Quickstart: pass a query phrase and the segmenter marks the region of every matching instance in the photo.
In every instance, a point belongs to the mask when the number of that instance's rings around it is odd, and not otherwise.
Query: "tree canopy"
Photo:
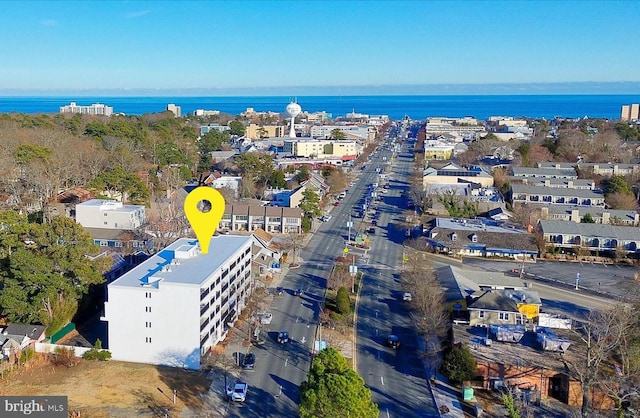
[[[348,364],[344,357],[334,348],[329,348],[319,352],[312,364],[307,380],[301,384],[301,400],[299,411],[302,418],[320,417],[331,418],[355,417],[368,418],[378,417],[379,413],[378,406],[371,400],[371,391],[364,386],[364,381]]]
[[[317,193],[310,189],[306,189],[303,193],[303,196],[300,202],[299,206],[303,213],[305,217],[310,218],[321,216],[322,212],[319,206],[320,201],[319,197]]]
[[[88,292],[91,285],[99,284],[104,281],[103,272],[109,267],[107,259],[90,260],[86,255],[96,253],[98,249],[89,235],[82,226],[65,217],[54,217],[49,224],[29,224],[24,217],[12,211],[0,212],[0,222],[3,228],[0,238],[0,314],[12,321],[28,323],[43,323],[49,332],[55,332],[71,320],[77,309],[78,301]]]

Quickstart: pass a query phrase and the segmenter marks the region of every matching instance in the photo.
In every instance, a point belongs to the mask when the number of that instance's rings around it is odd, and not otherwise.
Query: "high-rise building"
[[[72,113],[92,115],[98,115],[111,116],[113,113],[113,107],[107,106],[103,104],[97,103],[87,106],[81,106],[76,104],[76,102],[72,102],[68,105],[62,106],[60,108],[60,113]]]
[[[633,104],[629,105],[623,105],[621,109],[621,118],[620,116],[621,121],[634,121],[639,119],[640,108],[640,104]]]
[[[108,285],[103,320],[108,322],[108,348],[115,360],[198,369],[201,364],[201,357],[212,347],[225,338],[229,329],[236,320],[252,289],[251,260],[252,237],[222,235],[211,238],[210,250],[206,255],[201,252],[197,240],[184,238],[179,239],[144,262]]]
[[[172,103],[171,103],[167,105],[167,109],[165,110],[171,111],[173,114],[174,112],[175,117],[181,117],[181,107],[176,105]]]

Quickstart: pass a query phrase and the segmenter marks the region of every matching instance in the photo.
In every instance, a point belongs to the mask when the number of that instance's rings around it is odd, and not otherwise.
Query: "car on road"
[[[295,296],[300,296],[300,297],[304,295],[304,293],[303,289],[299,288],[295,290]]]
[[[237,382],[233,387],[227,388],[227,394],[230,400],[234,402],[243,402],[246,400],[246,396],[248,391],[248,384],[243,382]]]
[[[330,215],[324,215],[320,220],[323,222],[327,222],[331,220],[332,219],[332,215],[328,214]]]
[[[403,301],[412,301],[412,294],[409,292],[405,292],[403,295]]]
[[[249,353],[244,356],[242,365],[243,369],[254,369],[255,365],[255,356],[253,353]]]
[[[334,204],[334,206],[339,206],[340,202],[338,201],[337,200]]]
[[[277,287],[276,290],[276,294],[279,295],[283,295],[284,291],[284,288],[282,287]]]
[[[376,227],[371,227],[366,231],[370,234],[374,235],[376,231],[375,228]]]
[[[388,336],[387,342],[390,347],[394,349],[398,349],[400,346],[400,340],[398,336],[394,334],[392,334]]]
[[[280,344],[285,344],[289,342],[289,335],[287,331],[285,330],[281,330],[283,331],[280,331],[277,337],[277,342]]]

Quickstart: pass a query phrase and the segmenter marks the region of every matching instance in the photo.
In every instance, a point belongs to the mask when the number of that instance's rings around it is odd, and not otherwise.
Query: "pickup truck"
[[[245,402],[248,389],[248,384],[243,382],[237,382],[233,388],[227,388],[227,394],[230,400],[234,402]]]

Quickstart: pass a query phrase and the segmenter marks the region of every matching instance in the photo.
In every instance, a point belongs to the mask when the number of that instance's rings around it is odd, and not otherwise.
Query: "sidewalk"
[[[427,378],[427,382],[430,388],[435,404],[439,416],[461,418],[465,417],[459,397],[459,390],[449,384],[448,379],[437,372],[440,363],[439,356],[433,356],[428,359],[425,355],[423,358],[423,364]],[[419,349],[422,353],[427,352],[427,342],[424,337],[418,337],[418,343]]]

